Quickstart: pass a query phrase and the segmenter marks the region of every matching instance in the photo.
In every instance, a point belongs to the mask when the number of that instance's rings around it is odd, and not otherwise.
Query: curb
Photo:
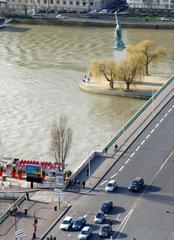
[[[68,203],[68,205],[64,211],[59,215],[61,216],[58,216],[58,217],[48,229],[41,237],[40,240],[43,240],[46,236],[53,228],[57,223],[66,213],[71,207],[72,205]]]

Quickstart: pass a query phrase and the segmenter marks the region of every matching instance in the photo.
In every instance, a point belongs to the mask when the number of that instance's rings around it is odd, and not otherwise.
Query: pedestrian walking
[[[85,181],[83,181],[82,184],[83,189],[85,189]]]
[[[88,178],[89,175],[89,169],[87,167],[86,174]]]
[[[114,148],[116,152],[116,149],[117,151],[118,146],[116,143]]]

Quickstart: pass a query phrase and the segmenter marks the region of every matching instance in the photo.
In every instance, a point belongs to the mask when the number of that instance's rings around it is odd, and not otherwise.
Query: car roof
[[[111,180],[107,183],[116,183],[116,180]]]
[[[102,203],[105,204],[111,203],[111,201],[107,200]]]
[[[73,218],[71,216],[67,216],[63,219],[66,220],[71,220]]]
[[[132,180],[135,181],[133,180],[139,181],[143,179],[144,178],[140,177],[136,177],[136,178]]]
[[[92,227],[89,226],[85,226],[85,228],[84,226],[82,230],[86,231],[90,229]]]

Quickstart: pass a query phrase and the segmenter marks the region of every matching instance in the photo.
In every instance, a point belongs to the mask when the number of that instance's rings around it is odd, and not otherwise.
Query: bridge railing
[[[10,214],[11,210],[12,210],[18,207],[26,198],[26,194],[24,192],[9,208],[4,212],[0,215],[0,225]]]
[[[164,99],[168,97],[169,93],[168,95],[167,92],[169,92],[173,91],[174,86],[171,86],[174,81],[174,74],[172,77],[165,82],[159,90],[155,92],[151,98],[133,115],[130,119],[117,133],[112,139],[105,147],[103,150],[103,152],[105,152],[107,148],[108,149],[114,144],[116,143],[119,138],[123,136],[130,127],[131,125],[131,128],[133,124],[140,116],[141,115],[146,111],[151,104],[155,105],[153,107],[154,109],[158,107]],[[160,101],[155,101],[159,96],[161,97]],[[140,124],[140,122],[135,126],[138,128]],[[149,115],[152,113],[150,110],[148,114],[145,115]],[[167,90],[166,93],[165,92],[164,90]],[[144,121],[143,119],[142,117],[142,121]],[[167,89],[168,87],[168,90]],[[122,142],[123,144],[123,141]]]

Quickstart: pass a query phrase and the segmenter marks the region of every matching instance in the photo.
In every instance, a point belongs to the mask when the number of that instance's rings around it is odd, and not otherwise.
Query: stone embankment
[[[25,18],[19,17],[21,18],[15,17],[13,19],[13,23],[32,24],[50,25],[71,26],[95,27],[115,27],[115,20],[113,17],[102,19],[104,18],[89,18],[88,16],[80,17],[74,17],[69,16],[64,18],[65,19],[56,19],[56,17],[44,16],[34,16],[36,17]],[[139,18],[131,19],[124,17],[122,17],[119,19],[123,28],[132,28],[153,29],[174,29],[174,22],[169,22],[151,21],[149,19],[148,23],[145,19]]]

